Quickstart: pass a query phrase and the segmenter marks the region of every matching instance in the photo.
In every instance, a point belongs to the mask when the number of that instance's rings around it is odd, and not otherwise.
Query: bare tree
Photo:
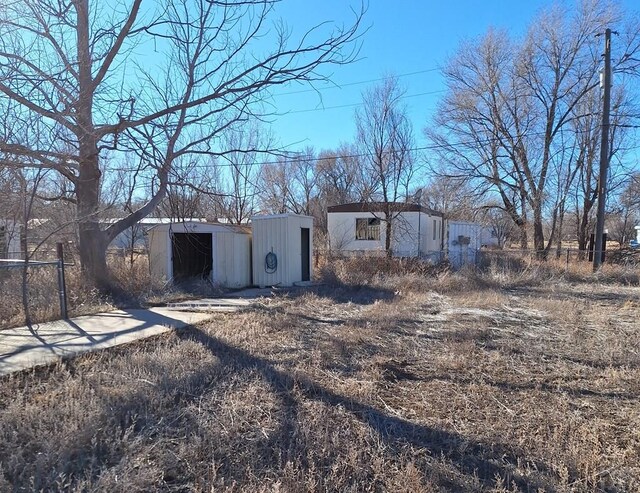
[[[216,140],[226,129],[245,122],[250,115],[262,115],[261,102],[269,88],[295,81],[304,82],[324,79],[319,70],[323,65],[340,65],[354,60],[361,13],[356,13],[352,26],[331,28],[324,23],[310,29],[297,41],[291,40],[290,31],[280,23],[271,31],[268,22],[278,1],[272,0],[188,0],[148,3],[138,0],[109,4],[92,0],[26,0],[4,4],[0,13],[0,92],[5,96],[4,107],[16,119],[29,122],[30,138],[20,142],[8,137],[0,142],[0,160],[13,165],[47,167],[63,175],[73,186],[73,196],[76,201],[81,261],[84,273],[101,287],[109,288],[105,249],[114,237],[150,213],[163,199],[171,182],[171,174],[175,161],[197,155],[224,155],[225,150],[216,145]],[[135,153],[139,160],[133,171],[152,186],[153,194],[143,206],[105,228],[100,226],[100,195],[105,169],[101,162],[108,151],[117,160],[124,153]]]
[[[261,163],[265,156],[270,156],[268,150],[273,148],[271,136],[257,125],[253,124],[233,131],[227,132],[223,138],[228,152],[221,160],[221,170],[222,180],[225,184],[223,188],[224,195],[220,196],[220,201],[226,217],[232,224],[239,224],[246,223],[250,217],[257,212],[259,189],[258,181],[260,177]]]
[[[635,172],[628,175],[624,181],[625,185],[621,193],[617,196],[614,204],[610,208],[614,210],[607,218],[607,227],[610,236],[613,240],[617,241],[620,246],[626,245],[631,239],[635,239],[635,226],[640,225],[640,172]]]
[[[480,220],[490,228],[492,236],[496,239],[498,248],[503,249],[512,239],[517,238],[517,228],[510,215],[504,210],[500,204],[494,203],[489,203],[483,207],[483,212],[481,215]]]
[[[264,164],[261,168],[260,179],[259,179],[261,195],[261,206],[264,211],[279,214],[291,212],[289,207],[292,202],[293,161],[285,157],[281,157],[277,161]]]
[[[502,203],[503,208],[520,230],[520,243],[522,248],[528,248],[528,215],[529,211],[522,174],[516,172],[513,156],[503,150],[500,139],[500,123],[503,118],[511,122],[515,115],[528,115],[528,109],[514,86],[511,74],[514,55],[516,49],[506,33],[491,30],[478,42],[465,42],[444,70],[448,90],[439,107],[433,125],[425,129],[426,136],[435,143],[437,160],[432,170],[436,175],[453,180],[467,182],[476,191],[478,196],[497,195]],[[517,110],[513,116],[505,103],[507,98]]]
[[[327,237],[327,208],[332,205],[363,201],[370,196],[369,187],[364,183],[363,174],[362,158],[358,153],[358,149],[352,144],[342,144],[335,150],[327,150],[320,152],[317,158],[315,167],[317,194],[312,203],[311,211],[315,219],[315,227]]]
[[[368,185],[363,182],[363,159],[358,153],[358,148],[351,144],[342,144],[335,150],[321,152],[318,156],[316,167],[316,172],[318,179],[319,194],[327,205],[334,205],[352,202],[362,201],[371,193]]]
[[[549,9],[534,22],[523,42],[514,44],[505,33],[489,32],[478,44],[465,44],[445,70],[449,91],[438,114],[438,128],[428,134],[443,147],[450,176],[465,177],[473,181],[485,184],[483,192],[497,192],[504,204],[504,208],[523,231],[521,244],[525,248],[524,233],[530,212],[534,246],[541,256],[546,256],[552,242],[545,242],[545,214],[552,210],[552,236],[564,212],[565,196],[577,174],[574,162],[576,147],[572,140],[578,138],[573,121],[588,116],[576,113],[581,103],[592,96],[599,86],[600,42],[594,35],[621,18],[610,3],[597,0],[581,2],[574,12],[558,6]],[[626,59],[626,55],[620,58],[620,64]]]
[[[402,215],[403,209],[396,203],[407,201],[411,182],[417,168],[413,135],[411,126],[405,109],[400,102],[403,94],[396,77],[388,77],[381,84],[363,93],[363,107],[356,109],[357,142],[362,154],[365,182],[371,183],[367,199],[380,201],[382,215],[379,219],[384,222],[386,231],[385,248],[388,256],[392,255],[392,234],[394,220]]]
[[[313,203],[318,193],[318,184],[319,180],[317,172],[317,161],[313,147],[307,147],[303,151],[296,153],[292,159],[292,189],[289,207],[294,213],[308,215],[312,214]]]
[[[185,160],[180,159],[175,161],[168,176],[165,195],[156,208],[156,212],[162,216],[184,221],[184,220],[206,218],[216,219],[225,214],[219,200],[226,196],[222,189],[221,169],[214,157],[203,156],[199,159]],[[138,209],[129,205],[126,210],[132,212]],[[152,188],[150,192],[151,197],[157,194],[156,190]],[[152,181],[151,186],[155,187],[156,183]]]
[[[443,213],[446,219],[471,221],[475,219],[476,204],[477,200],[476,193],[467,181],[445,176],[435,175],[423,189],[421,194],[421,202],[425,205],[432,209]]]

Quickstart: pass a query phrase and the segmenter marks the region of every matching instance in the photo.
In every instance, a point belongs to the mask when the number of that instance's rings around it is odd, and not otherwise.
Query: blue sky
[[[288,93],[306,88],[286,88],[274,94],[274,102],[282,116],[274,117],[271,128],[275,136],[292,150],[312,145],[317,150],[336,148],[340,142],[351,142],[355,136],[354,111],[361,98],[361,92],[374,83],[360,83],[377,79],[392,73],[398,76],[408,96],[405,100],[414,129],[417,145],[425,144],[422,133],[444,91],[444,85],[439,69],[455,51],[462,40],[480,36],[490,27],[503,28],[516,35],[525,33],[528,25],[539,11],[553,3],[547,0],[455,0],[447,2],[428,0],[370,0],[364,23],[369,28],[362,38],[361,60],[351,65],[333,68],[331,81],[340,87],[319,85],[321,96],[313,92]],[[278,7],[278,14],[297,32],[321,20],[347,23],[353,16],[350,7],[359,8],[360,3],[342,0],[311,1],[307,0],[286,0]],[[634,0],[627,0],[626,7],[630,8]]]

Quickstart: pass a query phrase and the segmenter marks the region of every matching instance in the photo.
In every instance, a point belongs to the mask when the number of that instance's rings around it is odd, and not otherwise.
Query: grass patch
[[[217,315],[209,322],[129,346],[79,357],[53,366],[3,378],[0,390],[0,489],[11,491],[408,491],[637,491],[640,487],[640,335],[636,287],[583,284],[561,280],[551,285],[540,283],[530,286],[477,273],[469,278],[443,271],[429,276],[419,272],[341,283],[337,281],[309,292],[265,299],[247,312]]]

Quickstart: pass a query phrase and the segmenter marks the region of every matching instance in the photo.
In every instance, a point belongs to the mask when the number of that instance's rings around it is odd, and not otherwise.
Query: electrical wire
[[[317,108],[313,108],[298,110],[293,110],[279,114],[277,116],[284,116],[292,114],[306,113],[311,112],[345,108],[350,107],[355,107],[360,106],[364,103],[360,102],[358,103],[352,103],[340,105],[330,106]],[[445,90],[437,90],[433,91],[425,92],[403,96],[398,97],[397,100],[402,100],[421,96],[437,94],[442,93],[447,91]]]
[[[306,160],[297,156],[293,156],[285,159],[248,162],[237,165],[230,163],[217,163],[212,165],[204,164],[191,164],[188,169],[209,169],[218,167],[243,168],[258,166],[280,164],[290,164]],[[399,149],[396,153],[405,152],[416,152],[432,150],[451,149],[476,145],[484,145],[496,143],[500,143],[502,139],[495,137],[485,139],[463,142],[457,142],[450,144],[433,144],[422,146],[413,147],[406,149]],[[372,156],[373,154],[369,152],[363,153],[339,154],[327,156],[346,159]],[[140,171],[140,168],[124,168],[117,167],[113,168],[106,168],[106,171],[114,171],[129,172]],[[545,135],[545,132],[532,132],[518,136],[520,139],[531,137],[541,137]],[[589,133],[593,130],[580,130],[573,133]],[[148,167],[149,170],[155,170],[155,167]],[[316,157],[315,160],[323,158]]]
[[[343,87],[347,87],[383,81],[390,80],[396,78],[402,78],[427,73],[439,71],[441,68],[432,68],[401,74],[393,74],[389,76],[373,79],[363,80],[340,84],[333,84],[327,87],[307,89],[282,93],[277,93],[272,96],[276,97],[314,92],[316,93],[332,89],[342,89]]]

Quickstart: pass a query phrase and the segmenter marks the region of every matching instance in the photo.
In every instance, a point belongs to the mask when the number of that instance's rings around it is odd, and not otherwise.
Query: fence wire
[[[12,258],[14,259],[0,259],[0,329],[20,325],[67,317],[66,292],[64,273],[64,264],[62,260],[48,261],[33,260],[28,261]]]

